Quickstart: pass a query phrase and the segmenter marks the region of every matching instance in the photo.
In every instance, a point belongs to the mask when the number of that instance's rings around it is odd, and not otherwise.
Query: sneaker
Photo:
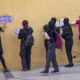
[[[58,74],[60,72],[55,70],[50,72],[52,73],[50,74]]]
[[[73,67],[75,65],[73,64],[69,64],[65,65],[65,67]]]
[[[45,70],[39,73],[43,76],[48,76],[48,74],[49,72]]]

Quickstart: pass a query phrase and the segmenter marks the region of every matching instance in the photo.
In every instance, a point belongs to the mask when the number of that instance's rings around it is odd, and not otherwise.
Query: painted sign
[[[0,16],[0,23],[8,23],[12,22],[12,16]]]

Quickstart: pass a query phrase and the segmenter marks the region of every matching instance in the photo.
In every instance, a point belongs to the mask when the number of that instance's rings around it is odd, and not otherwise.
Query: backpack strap
[[[23,31],[26,35],[27,37],[27,34],[25,30],[23,29],[22,28]],[[23,37],[24,44],[26,41]]]
[[[27,34],[25,30],[23,28],[23,30],[27,37]]]

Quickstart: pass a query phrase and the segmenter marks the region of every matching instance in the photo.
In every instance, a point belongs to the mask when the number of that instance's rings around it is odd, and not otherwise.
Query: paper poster
[[[59,22],[56,22],[55,26],[58,27],[59,27]]]
[[[60,26],[63,26],[64,25],[64,21],[63,23],[64,19],[65,18],[60,18]]]
[[[72,22],[72,24],[76,24],[76,20]]]

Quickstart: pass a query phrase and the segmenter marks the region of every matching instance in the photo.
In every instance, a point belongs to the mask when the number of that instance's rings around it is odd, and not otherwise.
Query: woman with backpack
[[[47,57],[45,68],[45,70],[41,72],[41,75],[48,75],[49,71],[50,63],[51,61],[54,69],[55,70],[50,73],[58,73],[59,71],[58,65],[56,60],[55,49],[56,35],[55,28],[54,28],[56,20],[52,21],[54,22],[49,22],[49,26],[48,24],[49,28],[49,32],[46,34],[48,34],[46,38],[45,33],[44,35],[46,40],[48,40],[47,44],[48,42],[48,46]]]
[[[64,20],[64,24],[63,28],[62,26],[63,30],[61,35],[62,37],[65,41],[65,46],[68,59],[69,63],[70,64],[68,64],[64,67],[73,67],[74,66],[73,63],[71,51],[72,51],[73,41],[73,34],[71,26],[69,23],[69,19],[67,18],[65,18]]]
[[[28,26],[28,21],[26,20],[25,19],[22,23],[23,28],[21,29],[20,29],[19,33],[18,38],[21,39],[20,50],[20,54],[22,66],[22,69],[20,70],[25,71],[30,70],[31,60],[31,50],[32,46],[26,46],[25,42],[26,42],[27,37],[28,39],[28,35],[32,35],[33,31],[31,27]]]

